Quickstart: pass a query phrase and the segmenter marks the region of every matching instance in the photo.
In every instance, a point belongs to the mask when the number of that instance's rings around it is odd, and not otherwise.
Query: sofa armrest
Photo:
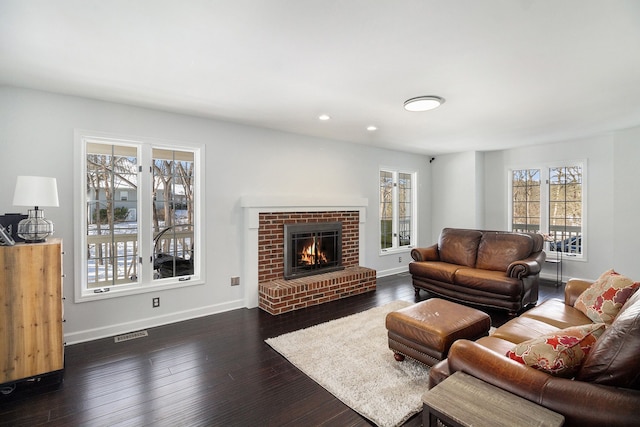
[[[594,281],[572,278],[567,281],[565,288],[565,304],[573,307],[579,295],[583,293]]]
[[[472,341],[460,339],[452,345],[447,359],[450,372],[461,371],[534,402],[540,403],[542,392],[550,376],[542,372],[526,366],[509,358]]]
[[[543,251],[542,251],[531,254],[528,258],[512,262],[507,268],[507,276],[520,279],[532,275],[538,274],[541,270],[547,254]]]
[[[412,258],[416,261],[439,261],[439,257],[438,244],[433,245],[425,248],[416,248],[412,249],[411,254]]]
[[[477,343],[466,340],[458,340],[452,346],[447,360],[450,372],[461,371],[514,394],[562,414],[566,417],[568,425],[633,425],[637,420],[637,407],[640,403],[640,391],[598,385],[590,383],[555,377],[543,372],[516,362]]]

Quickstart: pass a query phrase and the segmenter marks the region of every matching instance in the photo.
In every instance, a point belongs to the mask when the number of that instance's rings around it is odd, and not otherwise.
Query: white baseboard
[[[379,278],[397,274],[405,272],[408,272],[408,266],[404,265],[406,266],[403,266],[391,269],[383,270],[377,270],[376,273],[376,277]]]
[[[100,339],[149,328],[160,326],[177,322],[220,313],[244,307],[244,300],[237,300],[226,303],[213,305],[192,310],[170,313],[165,315],[157,316],[111,325],[104,327],[69,333],[65,333],[65,344],[70,345]]]

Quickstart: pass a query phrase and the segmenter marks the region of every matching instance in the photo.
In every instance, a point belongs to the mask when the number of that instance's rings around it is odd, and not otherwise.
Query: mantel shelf
[[[241,207],[246,208],[280,208],[303,207],[307,208],[311,207],[326,208],[349,207],[368,207],[368,199],[363,197],[349,196],[342,197],[338,196],[266,196],[243,196],[241,199]]]

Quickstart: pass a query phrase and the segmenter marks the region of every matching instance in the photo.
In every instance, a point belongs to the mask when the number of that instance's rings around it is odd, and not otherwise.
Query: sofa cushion
[[[614,321],[598,340],[585,360],[576,377],[577,380],[612,386],[629,388],[640,390],[640,335],[640,292],[636,292],[627,302]]]
[[[531,254],[533,247],[533,240],[529,235],[513,233],[493,232],[485,232],[482,237],[479,244],[476,264],[476,268],[489,270],[502,271],[506,271],[508,266],[513,262],[527,258]]]
[[[409,264],[409,270],[412,275],[416,275],[422,278],[425,278],[442,282],[452,283],[453,281],[454,274],[460,267],[459,265],[451,264],[438,261],[424,261],[420,262],[413,262]]]
[[[505,271],[482,270],[482,269],[462,267],[455,272],[453,283],[467,288],[466,293],[481,295],[502,296],[504,300],[517,300],[522,297],[522,285],[520,280],[506,276]]]
[[[604,332],[605,326],[604,322],[595,324],[576,326],[560,330],[554,333],[544,335],[518,344],[506,353],[509,358],[539,370],[544,371],[552,375],[570,378],[578,371],[584,360],[594,346],[598,337]]]
[[[456,229],[446,228],[441,232],[438,244],[438,248],[441,261],[453,264],[471,267],[475,267],[479,242],[482,236],[482,232],[475,230]]]
[[[611,324],[626,301],[637,289],[640,285],[640,282],[634,282],[629,278],[610,269],[602,274],[598,279],[577,298],[574,307],[582,312],[594,322],[603,322],[607,324]]]
[[[541,321],[562,329],[569,327],[594,323],[584,313],[558,299],[550,299],[545,301],[537,306],[526,311],[520,316],[533,319]]]
[[[521,316],[519,316],[510,320],[495,330],[491,337],[499,338],[517,344],[529,340],[537,338],[543,335],[556,333],[558,331],[562,329],[542,321]]]

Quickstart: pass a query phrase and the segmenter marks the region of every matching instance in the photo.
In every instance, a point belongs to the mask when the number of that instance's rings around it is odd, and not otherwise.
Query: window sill
[[[406,247],[389,249],[381,250],[380,249],[379,254],[380,256],[401,254],[410,253],[413,248],[415,248],[415,246],[408,246]]]
[[[580,255],[570,254],[564,253],[561,258],[563,262],[568,261],[573,261],[586,262],[587,260],[586,256],[584,254]]]
[[[79,303],[98,301],[106,299],[124,297],[148,293],[195,286],[204,284],[204,280],[193,276],[182,276],[185,277],[190,277],[190,279],[181,281],[177,280],[172,280],[169,282],[149,284],[131,285],[119,285],[112,287],[97,288],[94,290],[88,290],[83,292],[75,297],[74,302]]]

